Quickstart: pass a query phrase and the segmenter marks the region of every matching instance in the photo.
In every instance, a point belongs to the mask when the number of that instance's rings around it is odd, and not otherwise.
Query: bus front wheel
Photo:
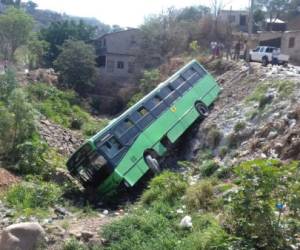
[[[151,170],[152,172],[156,174],[160,172],[160,167],[158,162],[156,158],[155,158],[150,155],[146,155],[145,159],[148,166]]]
[[[197,111],[200,115],[202,117],[207,117],[209,112],[209,111],[207,107],[204,103],[200,102],[197,102],[195,106],[195,107]]]

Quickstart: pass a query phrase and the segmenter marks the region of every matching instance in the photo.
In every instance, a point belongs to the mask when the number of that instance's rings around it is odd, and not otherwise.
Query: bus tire
[[[207,117],[209,113],[208,107],[203,103],[201,102],[197,102],[195,105],[195,107],[197,111],[200,115],[202,117]]]
[[[155,174],[159,173],[161,171],[160,168],[159,164],[156,158],[152,157],[149,153],[147,156],[146,154],[145,160],[147,164],[151,171]]]

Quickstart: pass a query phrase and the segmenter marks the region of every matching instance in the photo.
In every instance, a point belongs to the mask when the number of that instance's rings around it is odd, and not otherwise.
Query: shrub
[[[236,123],[234,127],[234,132],[236,132],[236,133],[244,129],[245,129],[246,125],[246,123],[242,121],[240,121]]]
[[[216,170],[220,167],[219,166],[215,161],[211,160],[206,160],[208,161],[205,161],[201,164],[199,168],[201,176],[206,177],[208,177],[214,174]]]
[[[48,145],[42,141],[40,139],[38,135],[36,134],[32,139],[25,142],[19,145],[18,144],[17,150],[19,155],[19,159],[16,165],[15,164],[16,171],[20,173],[20,174],[27,175],[31,174],[34,175],[43,175],[48,174],[50,169],[50,165],[48,164],[47,163],[45,159],[45,155],[48,149]]]
[[[221,148],[220,146],[219,153],[220,157],[223,158],[226,156],[229,150],[227,146],[222,146]]]
[[[149,187],[143,194],[141,198],[141,202],[144,204],[148,204],[148,205],[154,202],[158,202],[163,201],[167,203],[172,204],[178,200],[184,193],[187,186],[186,182],[180,174],[174,173],[167,171],[166,171],[161,174],[157,176],[150,181]]]
[[[13,90],[16,89],[17,85],[17,83],[15,77],[15,72],[10,69],[3,75],[0,75],[0,101],[7,102],[8,100],[8,98]]]
[[[214,176],[215,176],[220,179],[225,179],[230,178],[230,177],[232,173],[232,169],[230,167],[226,166],[223,166],[219,168],[214,174]]]
[[[105,239],[107,239],[110,244],[107,249],[130,249],[134,250],[149,249],[174,249],[178,242],[178,236],[176,232],[172,227],[171,223],[166,217],[154,212],[150,210],[140,209],[140,210],[135,212],[135,213],[104,227],[102,234]]]
[[[279,162],[271,160],[256,160],[243,163],[234,169],[239,178],[239,183],[240,187],[237,193],[232,196],[232,207],[231,214],[229,221],[236,235],[245,239],[257,248],[261,248],[267,246],[271,249],[280,249],[285,247],[285,243],[277,223],[273,210],[275,206],[275,201],[273,197],[275,190],[279,183]]]
[[[222,134],[218,128],[214,127],[212,128],[208,131],[207,138],[207,143],[209,147],[213,149],[214,148],[218,146],[221,140],[222,136]]]
[[[266,105],[271,103],[273,99],[273,96],[268,95],[264,95],[260,97],[259,102],[259,109],[263,110],[264,109]]]
[[[52,183],[39,181],[35,181],[34,183],[23,182],[12,187],[8,191],[5,196],[6,202],[10,205],[26,215],[35,215],[36,211],[40,210],[47,211],[49,207],[57,203],[58,200],[61,195],[61,189],[56,185]]]
[[[198,250],[206,250],[210,249],[225,250],[231,249],[232,241],[230,237],[221,227],[212,215],[206,214],[193,218],[194,224],[193,222],[194,227],[193,232],[185,238],[183,239],[181,243],[177,249],[193,250],[197,249]]]
[[[200,182],[191,186],[187,188],[185,196],[185,203],[188,209],[192,211],[202,209],[207,210],[211,210],[215,199],[214,194],[213,186],[211,180],[201,180]]]
[[[97,120],[92,117],[84,110],[80,106],[80,100],[74,91],[66,90],[68,91],[62,91],[53,86],[41,83],[36,83],[38,84],[33,84],[28,87],[27,91],[36,109],[48,118],[54,122],[59,124],[65,127],[75,129],[81,129],[85,136],[92,136],[104,127],[109,122],[106,120]]]

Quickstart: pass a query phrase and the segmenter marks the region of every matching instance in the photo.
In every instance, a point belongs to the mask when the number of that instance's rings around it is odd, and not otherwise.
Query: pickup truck
[[[275,47],[267,46],[259,46],[249,52],[249,61],[253,61],[262,62],[262,63],[265,67],[268,63],[272,63],[272,59],[274,56],[275,60],[275,64],[287,64],[289,60],[289,55],[285,55],[280,53],[280,49]]]

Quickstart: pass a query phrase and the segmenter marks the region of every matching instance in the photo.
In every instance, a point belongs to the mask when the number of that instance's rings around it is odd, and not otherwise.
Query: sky
[[[32,0],[38,4],[40,9],[48,9],[67,14],[83,17],[94,17],[102,22],[110,25],[117,24],[123,27],[136,27],[143,23],[145,16],[160,13],[162,10],[172,6],[178,8],[194,5],[209,5],[211,0]],[[244,9],[247,7],[249,0],[230,0],[224,1],[225,5],[224,9],[229,9],[232,5],[232,9]]]

